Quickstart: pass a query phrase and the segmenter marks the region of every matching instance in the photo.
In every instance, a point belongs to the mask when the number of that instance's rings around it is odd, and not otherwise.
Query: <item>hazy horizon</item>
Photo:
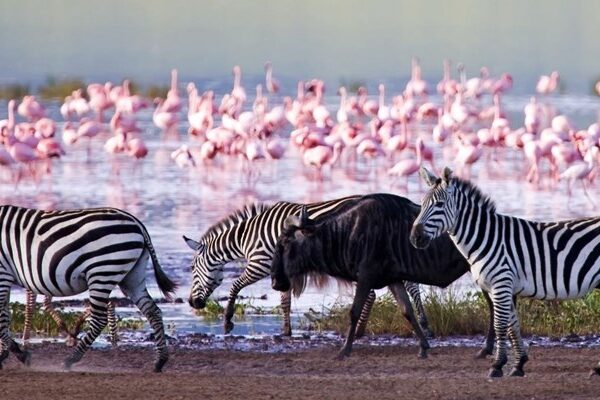
[[[404,79],[408,76],[411,56],[420,57],[426,79],[431,82],[439,81],[442,73],[442,59],[448,58],[466,65],[469,76],[477,74],[481,65],[487,65],[495,75],[509,71],[515,78],[515,92],[532,92],[538,76],[558,69],[568,93],[589,93],[592,84],[600,75],[600,47],[595,43],[599,30],[596,18],[600,13],[600,2],[585,0],[566,3],[556,0],[541,2],[505,1],[501,7],[489,2],[466,0],[443,3],[430,0],[415,2],[387,0],[364,2],[357,0],[343,1],[252,1],[214,0],[201,2],[182,0],[163,2],[155,0],[119,2],[114,0],[93,3],[50,0],[45,2],[10,0],[3,2],[6,12],[0,13],[0,83],[39,83],[49,76],[60,78],[77,77],[86,80],[113,80],[128,76],[145,83],[167,84],[169,69],[177,66],[183,79],[230,79],[231,66],[241,64],[245,77],[262,75],[265,60],[273,61],[275,74],[284,81],[319,77],[331,82],[359,80],[374,84],[381,80]]]

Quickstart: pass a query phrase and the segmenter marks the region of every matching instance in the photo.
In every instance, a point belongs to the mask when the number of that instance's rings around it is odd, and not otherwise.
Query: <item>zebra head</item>
[[[184,236],[183,237],[185,241],[191,249],[195,251],[194,258],[192,262],[192,286],[189,301],[190,306],[196,309],[201,309],[205,307],[207,299],[212,293],[221,283],[223,279],[223,269],[224,263],[220,260],[210,258],[204,242],[198,242]]]
[[[420,212],[415,220],[411,231],[410,240],[414,247],[419,248],[427,248],[430,242],[434,239],[451,229],[455,225],[456,215],[456,204],[454,196],[454,186],[452,183],[452,172],[447,166],[443,171],[442,178],[437,177],[425,168],[421,166],[420,174],[430,188],[423,198]]]

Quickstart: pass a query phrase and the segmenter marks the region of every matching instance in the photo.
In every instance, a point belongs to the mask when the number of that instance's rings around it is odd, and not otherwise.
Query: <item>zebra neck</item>
[[[497,225],[500,220],[494,208],[490,207],[489,203],[480,198],[473,198],[459,191],[455,199],[457,205],[454,228],[449,231],[451,238],[466,259],[472,264],[480,258],[480,251],[494,235]]]

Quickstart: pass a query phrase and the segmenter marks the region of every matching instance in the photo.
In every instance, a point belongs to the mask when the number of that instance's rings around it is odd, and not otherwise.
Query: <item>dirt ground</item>
[[[60,365],[70,350],[60,343],[33,346],[31,367],[22,366],[12,355],[0,373],[0,399],[156,399],[368,399],[574,399],[600,399],[600,377],[588,377],[590,370],[600,359],[600,351],[591,349],[546,348],[536,347],[530,348],[530,361],[526,366],[526,377],[490,380],[486,378],[490,360],[473,360],[475,349],[455,347],[432,348],[428,360],[416,359],[417,348],[401,346],[356,346],[351,358],[341,361],[335,360],[336,348],[328,347],[285,353],[244,352],[227,350],[188,350],[171,347],[171,358],[162,374],[151,373],[152,348],[132,347],[89,351],[81,362],[70,372],[61,371]]]

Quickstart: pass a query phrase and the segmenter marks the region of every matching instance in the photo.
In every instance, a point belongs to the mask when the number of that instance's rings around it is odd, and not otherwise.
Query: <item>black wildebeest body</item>
[[[302,211],[299,217],[291,218],[278,241],[273,259],[271,274],[273,288],[277,290],[293,290],[296,295],[302,291],[309,276],[330,276],[343,280],[357,283],[356,292],[350,313],[350,326],[345,344],[339,356],[350,355],[356,325],[364,302],[370,290],[389,286],[398,302],[406,296],[402,282],[406,280],[445,288],[469,270],[469,264],[453,244],[448,235],[436,239],[426,251],[414,248],[409,240],[412,223],[420,211],[420,207],[405,198],[389,194],[374,194],[365,196],[360,200],[317,222],[311,220]],[[486,343],[479,356],[490,354],[493,339],[488,332]],[[425,356],[426,342],[419,330],[415,329],[421,340],[421,355]],[[412,324],[414,317],[410,308],[404,314]]]

